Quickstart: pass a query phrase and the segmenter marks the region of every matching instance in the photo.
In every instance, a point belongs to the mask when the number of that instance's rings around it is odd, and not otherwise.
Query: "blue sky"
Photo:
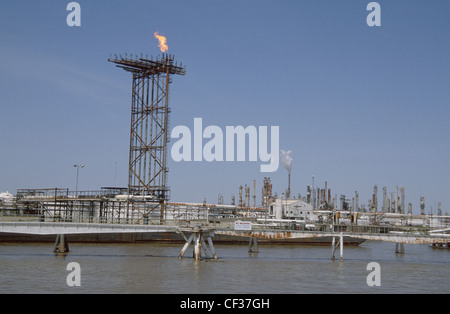
[[[448,211],[450,132],[450,35],[450,2],[443,0],[378,1],[381,7],[381,27],[369,27],[366,23],[368,1],[355,0],[237,1],[102,1],[77,1],[81,6],[81,27],[67,27],[67,1],[1,1],[0,3],[0,93],[1,119],[0,190],[14,192],[19,188],[57,187],[75,189],[76,171],[72,164],[83,163],[87,166],[80,171],[79,190],[96,190],[103,186],[127,186],[131,83],[130,75],[107,61],[110,54],[136,54],[161,55],[153,34],[156,30],[168,39],[169,51],[188,68],[186,76],[173,78],[170,94],[171,126],[184,125],[192,127],[194,118],[202,117],[204,126],[280,126],[280,149],[293,151],[291,188],[294,194],[304,194],[314,174],[316,185],[323,187],[326,180],[333,194],[353,196],[356,189],[360,195],[360,203],[366,204],[376,183],[379,188],[379,204],[383,185],[391,192],[398,186],[405,186],[407,202],[413,203],[415,212],[419,212],[420,195],[426,197],[427,211],[441,200],[444,211]],[[259,172],[259,162],[175,162],[169,159],[169,181],[173,201],[216,202],[220,192],[228,204],[241,185],[257,183],[257,199],[259,203],[263,177],[270,176],[279,195],[287,188],[287,172],[283,167],[271,174]]]

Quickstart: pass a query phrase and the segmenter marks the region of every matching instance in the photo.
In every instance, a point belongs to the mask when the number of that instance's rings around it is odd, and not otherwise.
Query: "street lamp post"
[[[79,170],[80,166],[82,168],[84,168],[84,165],[82,164],[74,164],[73,166],[77,168],[76,184],[76,192],[75,196],[77,196],[78,192],[78,182],[79,174]]]

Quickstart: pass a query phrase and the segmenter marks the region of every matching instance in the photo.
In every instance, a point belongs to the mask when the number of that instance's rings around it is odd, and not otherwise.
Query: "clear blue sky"
[[[73,163],[84,163],[79,180],[79,190],[96,190],[103,186],[127,186],[131,85],[131,76],[107,61],[111,53],[161,55],[153,34],[156,30],[168,38],[169,52],[187,67],[187,76],[173,78],[170,95],[171,127],[182,125],[193,126],[194,117],[202,117],[204,125],[280,126],[280,149],[292,150],[292,192],[304,194],[313,174],[318,187],[327,180],[333,194],[345,194],[351,199],[356,189],[360,194],[360,203],[366,204],[376,183],[379,188],[379,205],[383,185],[391,192],[398,186],[405,186],[407,203],[413,203],[415,212],[419,212],[419,196],[425,196],[427,211],[441,200],[444,210],[449,212],[450,102],[450,2],[446,0],[417,0],[377,1],[381,6],[381,27],[369,27],[366,23],[368,0],[222,1],[132,1],[80,0],[82,27],[67,27],[67,1],[56,0],[34,1],[8,0],[0,3],[0,94],[1,118],[0,191],[16,192],[18,188],[57,187],[75,189],[76,172]],[[219,192],[229,204],[233,193],[238,195],[239,185],[252,185],[255,178],[259,203],[263,176],[270,176],[279,195],[287,188],[287,171],[281,166],[275,174],[259,173],[259,162],[175,162],[169,159],[169,180],[173,201],[216,202]]]

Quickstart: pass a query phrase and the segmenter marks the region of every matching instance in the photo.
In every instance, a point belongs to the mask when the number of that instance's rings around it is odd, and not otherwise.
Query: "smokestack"
[[[399,213],[399,191],[398,187],[396,187],[395,202],[395,213]]]
[[[288,188],[286,194],[287,198],[289,199],[291,191],[290,187],[291,183],[291,175],[292,174],[288,173]]]
[[[289,198],[290,196],[290,178],[292,162],[293,158],[291,157],[292,151],[289,150],[289,151],[280,150],[281,154],[281,160],[284,166],[288,172],[288,188],[286,192],[286,198]]]
[[[245,186],[245,207],[249,207],[250,205],[250,189],[246,184]]]
[[[388,206],[387,189],[385,185],[383,188],[383,203],[382,212],[384,213],[388,212]]]
[[[421,196],[420,201],[421,215],[425,215],[425,200],[423,196],[422,198]]]
[[[242,207],[243,204],[242,195],[243,188],[242,185],[239,187],[239,207]]]
[[[374,190],[373,203],[374,211],[377,212],[378,208],[378,196],[377,198],[378,193],[378,189],[377,185],[374,186]]]
[[[404,187],[402,187],[400,188],[401,194],[401,201],[400,210],[403,215],[405,212],[405,191]]]
[[[322,196],[321,189],[319,188],[317,188],[317,193],[318,197],[317,204],[317,208],[321,208],[320,207],[322,201],[321,196]]]
[[[390,205],[390,211],[391,213],[395,213],[395,197],[394,192],[391,192]]]
[[[256,180],[254,180],[253,183],[253,207],[256,208]]]
[[[311,204],[311,186],[307,186],[307,203],[310,204]]]

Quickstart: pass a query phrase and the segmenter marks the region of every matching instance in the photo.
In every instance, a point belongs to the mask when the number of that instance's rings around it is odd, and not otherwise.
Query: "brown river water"
[[[114,294],[119,293],[158,294],[266,294],[377,293],[450,293],[450,250],[432,248],[427,245],[405,245],[405,254],[395,254],[393,243],[368,241],[358,246],[344,247],[344,261],[339,261],[339,250],[335,251],[337,260],[331,261],[331,246],[281,245],[259,245],[259,254],[248,253],[248,245],[215,244],[218,260],[193,261],[191,247],[182,260],[178,259],[182,244],[151,243],[129,244],[70,244],[70,252],[65,255],[54,255],[52,244],[0,243],[0,293],[26,294],[43,293],[49,294],[60,293]],[[367,279],[371,272],[366,267],[371,261],[379,264],[379,286],[368,286]],[[74,262],[80,266],[77,275],[79,286],[69,286],[68,279],[73,273],[73,268],[67,269],[68,264]]]

